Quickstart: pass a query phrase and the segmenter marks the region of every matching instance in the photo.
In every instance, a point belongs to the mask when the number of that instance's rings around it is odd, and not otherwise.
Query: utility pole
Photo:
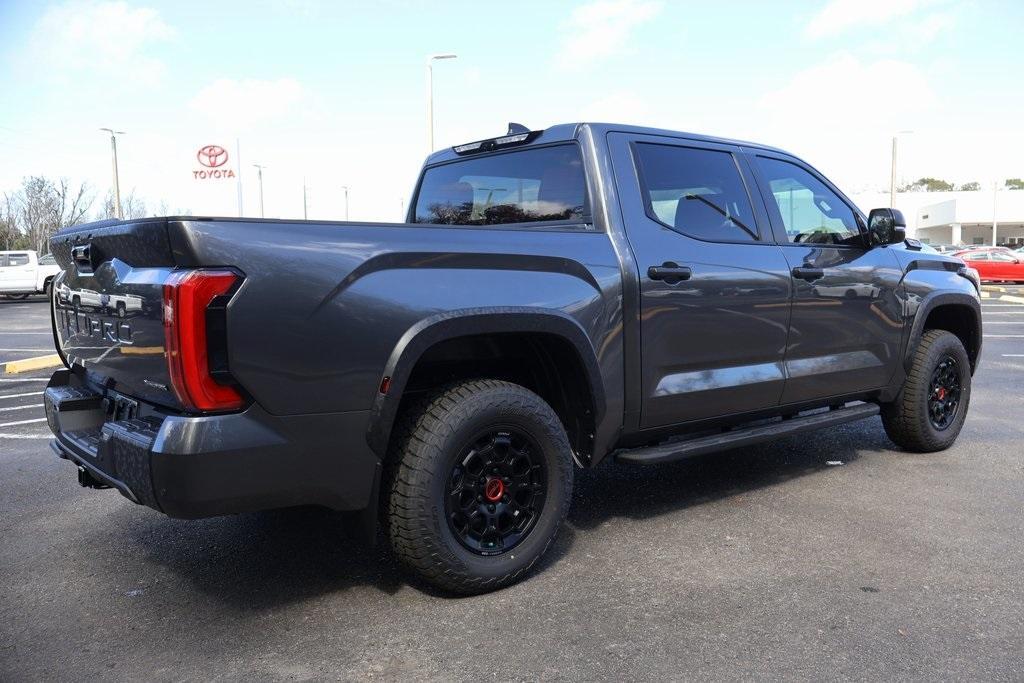
[[[908,130],[900,130],[892,138],[891,180],[890,185],[890,208],[895,208],[896,181],[897,171],[897,148],[899,135],[912,133],[914,131]]]
[[[426,90],[427,108],[426,112],[427,118],[428,140],[428,155],[434,151],[433,103],[432,74],[432,63],[436,60],[453,59],[458,57],[454,54],[436,54],[428,57],[426,61]]]
[[[303,177],[303,210],[304,220],[308,220],[307,195],[307,190],[306,179],[307,178]]]
[[[998,246],[997,235],[998,228],[997,211],[997,203],[999,187],[998,179],[994,182],[993,193],[993,208],[992,231],[992,246]]]
[[[264,219],[264,205],[263,182],[262,171],[266,166],[259,164],[254,164],[252,165],[258,169],[259,202],[260,212],[260,217]]]
[[[345,221],[349,221],[349,186],[345,185],[341,186],[344,192],[345,202]]]
[[[123,219],[123,213],[120,199],[119,180],[116,139],[116,135],[124,135],[125,131],[116,131],[110,128],[100,128],[101,131],[105,131],[110,133],[112,152],[113,182],[115,205],[115,214],[118,219]]]

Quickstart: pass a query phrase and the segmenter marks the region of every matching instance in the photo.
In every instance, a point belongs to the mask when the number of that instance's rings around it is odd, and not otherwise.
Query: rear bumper
[[[111,486],[131,500],[179,518],[195,518],[297,505],[321,505],[340,510],[361,510],[370,505],[379,480],[380,462],[365,440],[368,411],[292,416],[272,416],[254,404],[242,413],[196,417],[167,414],[144,404],[127,416],[111,391],[105,396],[83,385],[76,374],[62,369],[54,374],[43,396],[48,423],[56,438],[51,445],[60,457],[73,461],[90,475],[84,481]]]

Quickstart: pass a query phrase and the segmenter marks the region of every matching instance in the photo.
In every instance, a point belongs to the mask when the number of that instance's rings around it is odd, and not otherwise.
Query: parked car
[[[25,299],[31,294],[44,293],[49,295],[53,278],[61,271],[52,255],[48,254],[40,258],[35,250],[19,250],[17,251],[0,251],[0,294],[8,298]]]
[[[67,367],[54,373],[44,397],[56,452],[76,464],[82,486],[115,488],[131,500],[183,519],[311,503],[354,512],[363,532],[375,539],[379,520],[397,558],[428,581],[451,592],[476,594],[518,581],[551,545],[571,502],[574,471],[613,458],[630,467],[659,464],[880,415],[888,437],[906,450],[939,451],[953,444],[965,420],[982,344],[980,295],[961,260],[922,251],[905,239],[902,214],[886,207],[864,214],[822,174],[795,156],[771,147],[672,131],[603,124],[571,124],[534,132],[511,125],[508,134],[443,150],[427,158],[404,224],[176,217],[104,222],[61,230],[50,240],[71,293],[90,286],[102,295],[141,297],[139,313],[125,318],[77,308],[63,296],[54,303],[55,336]]]
[[[1024,282],[1024,256],[1003,247],[996,247],[983,249],[974,249],[958,252],[954,255],[979,272],[982,281],[1001,281]]]

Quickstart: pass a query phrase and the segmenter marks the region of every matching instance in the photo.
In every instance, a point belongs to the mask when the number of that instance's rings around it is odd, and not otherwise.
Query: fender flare
[[[377,393],[371,412],[366,438],[371,448],[384,460],[388,443],[406,385],[414,368],[424,353],[437,343],[460,337],[501,333],[543,333],[558,337],[567,342],[575,349],[582,363],[593,402],[595,424],[600,424],[607,409],[602,377],[594,349],[586,333],[576,320],[566,314],[555,310],[529,307],[498,307],[465,309],[443,312],[426,318],[413,325],[397,342],[382,372],[382,378],[391,377],[387,394]]]
[[[972,361],[972,373],[976,368],[980,358],[982,347],[982,317],[980,301],[977,297],[963,292],[947,291],[936,291],[928,294],[923,298],[915,314],[904,353],[903,363],[906,370],[910,370],[914,350],[920,342],[928,315],[937,307],[947,305],[955,305],[967,307],[974,316],[974,330],[976,345],[976,352]]]

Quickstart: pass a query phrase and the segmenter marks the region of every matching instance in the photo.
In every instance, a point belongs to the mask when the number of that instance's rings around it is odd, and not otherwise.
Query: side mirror
[[[870,211],[868,219],[868,237],[870,246],[894,244],[904,241],[906,234],[906,223],[901,211],[891,208],[877,208]]]

